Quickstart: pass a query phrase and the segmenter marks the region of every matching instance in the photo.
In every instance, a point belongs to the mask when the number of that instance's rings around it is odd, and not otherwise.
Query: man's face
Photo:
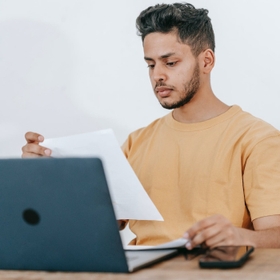
[[[187,44],[180,43],[175,32],[165,34],[156,32],[150,34],[145,37],[143,45],[144,49],[144,56],[149,68],[149,75],[156,96],[163,107],[167,109],[172,109],[180,107],[188,103],[196,93],[200,85],[199,69],[199,65],[196,59],[193,55],[190,48]]]

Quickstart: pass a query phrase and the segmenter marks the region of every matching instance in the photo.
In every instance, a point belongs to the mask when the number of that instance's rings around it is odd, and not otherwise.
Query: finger
[[[22,149],[23,153],[22,157],[28,157],[29,155],[30,154],[34,154],[38,156],[50,156],[51,154],[51,150],[47,148],[34,143],[29,143],[31,144],[26,144]]]
[[[29,153],[25,152],[23,153],[22,154],[22,158],[28,158],[43,157],[52,157],[47,155],[42,155],[33,153]]]
[[[31,153],[23,153],[22,156],[22,158],[33,158],[44,157],[42,156],[37,154]]]
[[[242,244],[237,237],[238,237],[238,233],[234,227],[232,226],[230,227],[221,227],[220,232],[216,235],[210,238],[206,241],[207,246],[211,248],[217,247],[220,246],[234,246]]]
[[[44,141],[44,137],[41,135],[37,133],[33,132],[28,132],[25,134],[25,138],[27,142],[27,143],[31,143],[33,142],[37,143],[42,142]]]
[[[219,246],[228,246],[233,245],[232,242],[232,238],[225,233],[226,232],[221,231],[222,232],[218,232],[220,233],[216,235],[207,239],[206,242],[207,247],[213,248]]]
[[[186,246],[187,249],[191,249],[198,245],[202,244],[206,244],[207,247],[209,247],[208,243],[209,239],[217,235],[221,232],[224,225],[230,224],[227,219],[226,219],[221,215],[214,215],[210,217],[208,217],[198,222],[194,225],[185,233],[183,237],[188,239]]]
[[[216,216],[211,216],[199,221],[192,226],[192,227],[188,229],[184,235],[185,238],[188,239],[192,239],[201,231],[207,228],[212,226],[217,222],[216,220]]]
[[[189,247],[193,248],[203,243],[207,246],[205,247],[209,247],[209,240],[211,240],[214,238],[218,239],[222,237],[219,237],[220,233],[221,230],[219,226],[215,225],[213,226],[211,226],[197,233],[190,241],[188,245]]]

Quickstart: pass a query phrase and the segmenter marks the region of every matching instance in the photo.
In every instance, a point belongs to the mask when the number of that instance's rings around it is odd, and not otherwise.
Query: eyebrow
[[[160,59],[164,59],[169,57],[175,54],[174,52],[170,52],[170,53],[165,54],[161,56],[160,55]],[[154,59],[147,57],[145,57],[143,58],[147,61],[154,61]]]

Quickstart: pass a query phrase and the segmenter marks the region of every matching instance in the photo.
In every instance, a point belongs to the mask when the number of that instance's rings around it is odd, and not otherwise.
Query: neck
[[[229,106],[220,101],[214,94],[210,87],[205,90],[200,89],[195,95],[191,101],[183,106],[173,110],[173,118],[178,121],[184,123],[195,123],[205,121],[213,118],[225,112],[229,109]]]

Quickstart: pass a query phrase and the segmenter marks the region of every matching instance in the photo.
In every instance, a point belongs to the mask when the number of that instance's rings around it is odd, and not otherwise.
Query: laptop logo
[[[40,221],[40,217],[36,210],[31,209],[27,209],[25,210],[24,210],[22,215],[25,222],[31,225],[37,225]]]

